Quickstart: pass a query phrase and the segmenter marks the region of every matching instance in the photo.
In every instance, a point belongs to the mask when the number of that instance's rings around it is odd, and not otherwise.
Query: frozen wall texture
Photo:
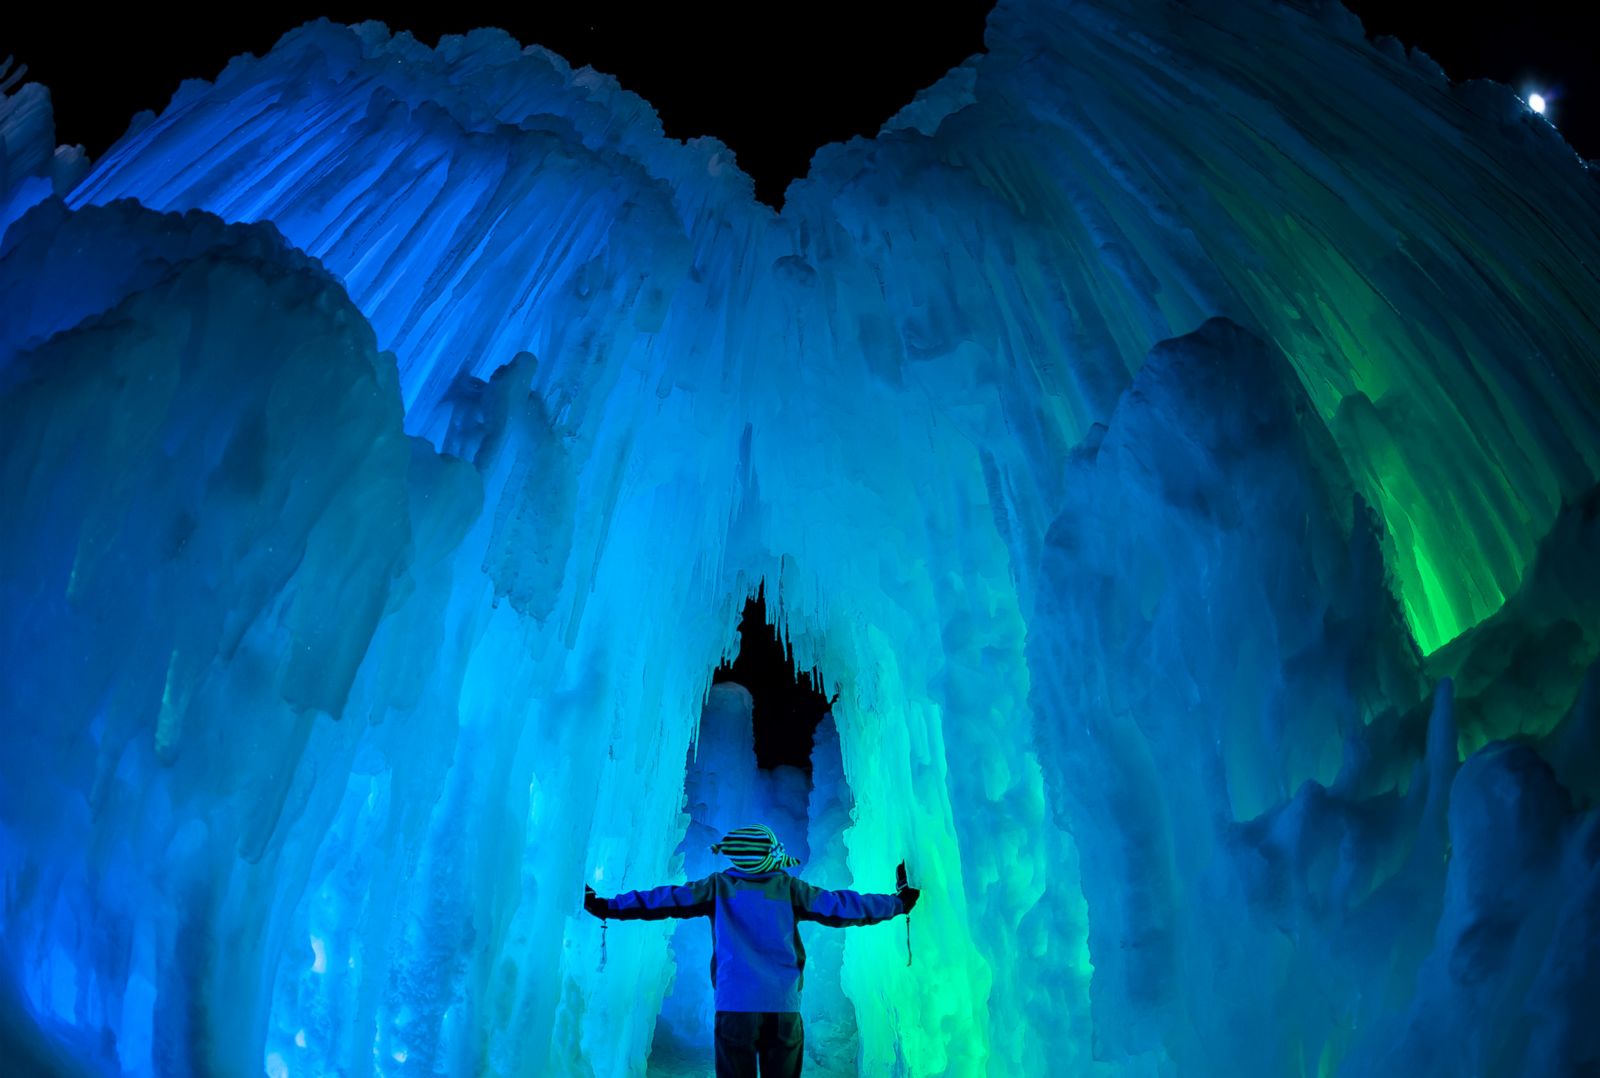
[[[811,1067],[822,1074],[1577,1074],[1600,1067],[1600,572],[1600,185],[1551,128],[1499,85],[1451,85],[1426,57],[1367,40],[1336,4],[1001,1],[979,55],[924,92],[874,138],[824,148],[775,214],[716,140],[669,141],[649,106],[610,79],[488,30],[426,46],[377,25],[310,24],[142,117],[93,169],[54,145],[46,93],[12,86],[0,105],[0,653],[0,1048],[20,1065],[68,1075],[680,1074],[704,1023],[703,953],[667,923],[610,926],[582,916],[579,896],[682,879],[705,837],[764,805],[801,834],[816,883],[884,891],[903,856],[926,897],[906,923],[808,936]],[[727,689],[701,710],[746,596],[764,579],[798,654],[842,693],[819,735],[810,791],[753,782]]]

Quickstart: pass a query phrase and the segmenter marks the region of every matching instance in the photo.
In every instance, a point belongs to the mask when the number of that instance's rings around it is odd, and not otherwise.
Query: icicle
[[[902,894],[909,885],[909,880],[905,862],[903,860],[896,868],[896,889],[897,896]],[[911,915],[908,909],[905,914],[906,922],[907,967],[912,966],[911,923]]]

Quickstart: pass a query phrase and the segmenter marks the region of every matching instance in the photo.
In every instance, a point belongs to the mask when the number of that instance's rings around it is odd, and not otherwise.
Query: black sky
[[[374,18],[434,45],[441,34],[497,25],[522,42],[544,45],[577,66],[589,65],[612,75],[655,106],[669,135],[678,138],[714,134],[732,147],[763,201],[777,205],[789,180],[804,173],[817,146],[873,133],[920,90],[982,47],[983,26],[993,0],[938,3],[814,0],[784,9],[790,22],[775,31],[770,5],[540,2],[514,7],[459,2],[409,10],[382,3],[248,4],[210,9],[202,27],[192,16],[131,4],[91,18],[64,7],[19,33],[0,32],[0,56],[10,53],[30,67],[29,78],[52,87],[60,141],[82,142],[95,157],[124,131],[133,112],[163,107],[183,77],[214,78],[233,54],[266,52],[285,31],[319,16],[350,23]]]
[[[304,5],[239,4],[211,7],[204,19],[159,5],[120,5],[93,12],[69,5],[31,5],[25,16],[0,18],[0,56],[12,54],[53,91],[60,140],[84,143],[96,157],[120,134],[135,111],[162,108],[184,77],[214,78],[232,55],[265,52],[287,30],[319,15],[350,22],[374,17],[432,44],[441,35],[496,24],[523,42],[539,42],[577,65],[592,64],[653,103],[673,137],[715,134],[729,144],[756,181],[759,198],[776,205],[790,179],[803,173],[816,146],[872,132],[921,88],[982,47],[983,22],[993,0],[958,0],[936,3],[815,0],[778,9],[766,5],[538,2],[514,8],[461,2],[412,11],[381,3]],[[1443,6],[1435,0],[1349,0],[1372,33],[1389,33],[1432,54],[1452,78],[1490,77],[1521,90],[1537,86],[1556,94],[1554,119],[1575,149],[1589,158],[1600,157],[1600,50],[1596,44],[1596,5],[1546,0]],[[789,20],[776,31],[770,23],[776,9]]]
[[[1592,0],[1535,0],[1445,4],[1434,0],[1345,0],[1345,5],[1361,18],[1369,36],[1388,34],[1431,55],[1454,81],[1481,77],[1506,84],[1523,96],[1536,91],[1553,100],[1549,117],[1576,152],[1591,160],[1600,159],[1600,4]]]

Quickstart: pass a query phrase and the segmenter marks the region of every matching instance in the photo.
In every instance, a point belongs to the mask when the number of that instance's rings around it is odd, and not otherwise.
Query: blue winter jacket
[[[711,916],[714,946],[711,970],[717,1011],[756,1012],[798,1012],[806,956],[799,932],[799,923],[809,920],[833,927],[874,924],[906,912],[898,896],[819,889],[779,869],[759,874],[730,869],[691,883],[622,893],[605,901],[608,917],[627,920]]]

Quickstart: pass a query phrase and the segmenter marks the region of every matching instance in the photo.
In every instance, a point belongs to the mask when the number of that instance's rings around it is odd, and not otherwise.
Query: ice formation
[[[689,1074],[708,1004],[694,926],[638,925],[603,940],[579,897],[684,878],[725,816],[762,804],[802,834],[814,883],[886,890],[902,857],[922,889],[908,967],[903,921],[815,939],[806,993],[811,1065],[819,1074],[1572,1074],[1600,1061],[1600,737],[1600,195],[1591,169],[1503,86],[1449,83],[1425,56],[1369,41],[1337,4],[1001,1],[979,55],[930,88],[872,139],[825,147],[773,213],[716,140],[669,141],[648,105],[609,78],[488,30],[426,46],[378,25],[310,24],[143,117],[86,175],[80,152],[56,149],[45,92],[18,86],[0,104],[0,501],[4,501],[0,705],[0,1048],[21,1066],[68,1075]],[[707,691],[745,598],[764,579],[801,661],[842,691],[818,737],[811,790],[754,776],[735,690]]]

